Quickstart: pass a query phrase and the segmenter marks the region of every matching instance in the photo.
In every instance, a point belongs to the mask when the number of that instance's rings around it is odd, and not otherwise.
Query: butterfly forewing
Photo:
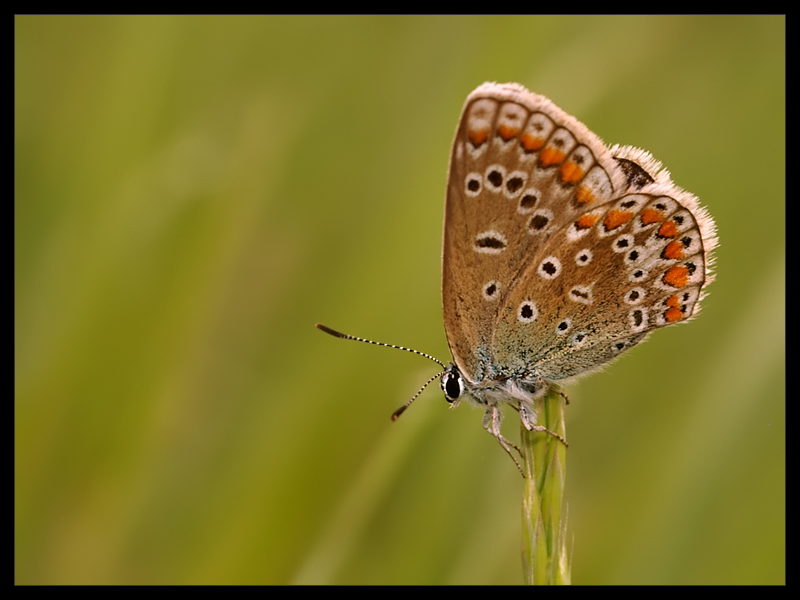
[[[488,365],[495,365],[492,338],[507,297],[518,284],[533,260],[553,235],[591,207],[600,206],[626,185],[625,176],[601,141],[585,127],[543,97],[529,92],[520,86],[484,84],[468,97],[457,131],[452,152],[448,180],[443,253],[443,298],[446,333],[456,363],[467,378],[477,382],[486,376]]]

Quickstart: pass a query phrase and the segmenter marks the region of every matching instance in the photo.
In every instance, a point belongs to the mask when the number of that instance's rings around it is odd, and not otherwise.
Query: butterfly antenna
[[[378,342],[367,339],[354,336],[337,331],[321,323],[317,323],[316,327],[326,333],[337,338],[353,340],[380,346],[388,347],[398,349],[419,355],[427,358],[439,364],[441,367],[446,368],[446,365],[434,357],[426,353],[400,346]]]
[[[441,371],[443,372],[438,373],[429,379],[418,391],[418,392],[403,405],[394,412],[391,417],[392,422],[396,421],[403,412],[413,403],[416,398],[420,396],[427,386],[436,379],[442,376],[446,371]]]
[[[392,414],[391,419],[394,422],[421,394],[430,383],[443,375],[446,371],[446,365],[434,357],[426,353],[400,346],[378,342],[343,333],[335,330],[321,323],[317,323],[316,327],[326,333],[337,338],[353,340],[367,343],[375,345],[399,349],[425,357],[435,362],[445,369],[430,378],[418,391],[414,396]]]

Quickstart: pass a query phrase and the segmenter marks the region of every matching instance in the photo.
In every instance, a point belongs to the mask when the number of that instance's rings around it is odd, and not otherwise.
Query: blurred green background
[[[781,17],[458,17],[16,17],[15,24],[15,582],[19,583],[521,583],[521,477],[494,439],[481,429],[481,413],[466,407],[451,412],[434,384],[397,423],[388,418],[437,368],[413,355],[334,339],[313,328],[317,320],[356,335],[416,348],[449,360],[440,305],[441,223],[449,148],[465,96],[484,80],[519,81],[578,117],[606,141],[646,147],[669,168],[676,183],[698,195],[718,223],[717,281],[693,324],[661,331],[610,368],[567,389],[569,527],[575,583],[784,583],[785,579],[785,18]],[[510,414],[504,430],[516,439],[518,423]]]

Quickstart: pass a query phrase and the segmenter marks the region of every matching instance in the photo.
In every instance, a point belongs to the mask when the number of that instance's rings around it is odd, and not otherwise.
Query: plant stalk
[[[526,479],[523,501],[523,542],[522,555],[525,584],[569,584],[571,580],[569,560],[566,549],[566,513],[564,499],[567,448],[561,441],[546,432],[528,431],[521,422],[521,441]],[[545,397],[536,400],[538,423],[566,439],[564,417],[565,400],[556,390],[551,390]]]

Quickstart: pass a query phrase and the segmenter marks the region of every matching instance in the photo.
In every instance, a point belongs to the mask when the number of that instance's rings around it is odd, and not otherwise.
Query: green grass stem
[[[566,550],[566,512],[563,498],[565,485],[567,448],[561,441],[545,432],[528,431],[521,423],[521,441],[526,479],[523,501],[523,540],[522,553],[524,577],[527,584],[569,584],[571,580],[570,567]],[[565,437],[564,410],[565,402],[563,396],[552,390],[546,397],[536,401],[539,424]]]

